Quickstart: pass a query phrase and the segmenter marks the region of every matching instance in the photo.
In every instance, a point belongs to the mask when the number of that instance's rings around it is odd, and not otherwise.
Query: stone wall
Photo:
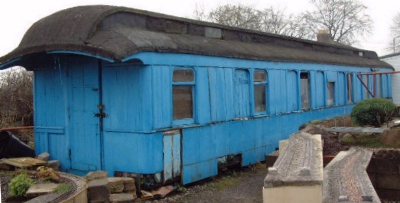
[[[367,168],[367,172],[376,191],[381,200],[398,201],[400,200],[400,150],[392,149],[381,149],[379,150],[375,150],[374,154]]]

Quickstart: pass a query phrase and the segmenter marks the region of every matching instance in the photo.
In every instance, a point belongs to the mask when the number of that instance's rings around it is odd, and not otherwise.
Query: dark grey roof
[[[119,61],[133,54],[146,51],[153,52],[166,52],[195,54],[261,60],[321,63],[368,67],[392,67],[388,64],[379,60],[375,52],[363,50],[343,45],[329,44],[254,31],[247,30],[181,18],[140,10],[121,7],[99,5],[97,6],[83,6],[66,9],[53,14],[34,23],[26,33],[18,47],[8,54],[0,58],[0,67],[5,68],[12,65],[19,65],[23,62],[13,62],[13,59],[29,59],[38,54],[58,50],[79,52]]]

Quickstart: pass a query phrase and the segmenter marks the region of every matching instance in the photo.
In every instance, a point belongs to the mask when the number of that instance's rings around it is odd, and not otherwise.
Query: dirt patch
[[[400,147],[400,128],[391,128],[393,129],[384,132],[381,136],[380,141],[382,144],[389,145],[395,147]]]

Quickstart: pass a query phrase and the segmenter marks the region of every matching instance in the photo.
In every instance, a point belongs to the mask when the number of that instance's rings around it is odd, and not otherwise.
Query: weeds
[[[14,196],[24,196],[29,188],[33,183],[33,179],[30,178],[27,174],[28,173],[21,173],[10,181],[9,186],[10,194]]]
[[[343,138],[342,142],[349,145],[359,146],[377,148],[393,148],[393,146],[386,145],[381,143],[380,140],[380,136],[377,136],[373,134],[367,134],[363,133],[365,134],[357,134],[353,136],[355,137],[347,137]]]
[[[63,183],[59,185],[56,190],[57,193],[65,193],[71,191],[72,188],[69,184]]]

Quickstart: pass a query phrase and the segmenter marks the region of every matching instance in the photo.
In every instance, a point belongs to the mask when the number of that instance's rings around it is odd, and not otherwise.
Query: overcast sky
[[[299,13],[310,8],[309,0],[61,0],[11,0],[9,1],[1,1],[0,6],[1,10],[0,15],[1,34],[0,41],[0,56],[4,55],[16,48],[27,29],[35,22],[44,17],[63,9],[80,5],[101,4],[123,6],[147,10],[172,15],[183,17],[191,17],[196,5],[202,6],[207,10],[223,4],[241,2],[244,4],[254,5],[256,8],[261,9],[272,6],[284,9],[289,13]],[[360,43],[353,46],[360,48],[375,51],[381,56],[391,53],[384,49],[394,40],[389,38],[389,30],[392,20],[396,13],[400,12],[400,0],[361,0],[368,8],[368,13],[374,21],[374,27],[373,34],[365,39],[359,39]],[[400,37],[397,41],[400,43]]]

